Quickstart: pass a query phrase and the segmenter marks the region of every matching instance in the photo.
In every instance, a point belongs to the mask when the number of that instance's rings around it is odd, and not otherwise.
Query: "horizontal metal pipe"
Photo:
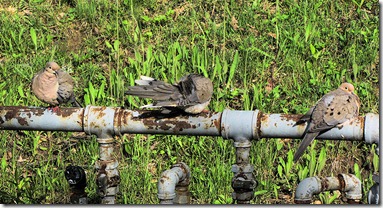
[[[260,118],[260,138],[301,138],[307,126],[307,123],[299,125],[292,127],[299,119],[301,115],[281,114],[263,114]],[[322,134],[317,137],[318,139],[339,140],[345,139],[350,140],[364,140],[364,117],[358,117],[355,120],[345,125],[340,129],[336,127]],[[369,124],[378,128],[378,123],[371,123]],[[375,116],[378,117],[378,115]]]
[[[210,112],[191,116],[187,115],[167,116],[168,115],[155,114],[149,111],[134,111],[121,109],[116,112],[115,119],[115,133],[123,134],[126,133],[134,134],[138,133],[145,134],[166,134],[189,135],[220,136],[220,123],[221,113],[216,113]]]
[[[159,114],[154,111],[137,111],[114,107],[85,106],[87,108],[60,108],[58,112],[53,112],[45,108],[8,106],[0,107],[0,130],[34,130],[57,131],[84,131],[89,134],[94,134],[101,138],[110,138],[115,135],[130,134],[159,134],[190,135],[221,136],[226,139],[233,139],[236,141],[240,141],[245,138],[253,139],[266,138],[301,138],[306,128],[307,123],[292,127],[297,122],[302,115],[275,114],[265,114],[259,111],[245,111],[225,110],[222,112],[215,112],[203,113],[196,115],[167,115]],[[318,139],[358,140],[361,141],[365,140],[368,143],[375,143],[379,142],[379,114],[367,114],[365,118],[361,116],[349,123],[345,125],[340,129],[334,128],[318,136]]]
[[[299,183],[296,189],[294,202],[298,204],[308,204],[312,202],[312,198],[314,194],[318,194],[325,191],[334,190],[338,190],[342,191],[346,193],[346,198],[350,200],[357,201],[362,199],[362,193],[361,182],[355,175],[349,174],[339,174],[338,177],[330,177],[320,178],[316,176],[312,177],[306,178]]]
[[[0,106],[0,130],[33,130],[56,131],[73,131],[77,132],[84,131],[83,126],[84,108],[59,108],[58,112],[53,112],[47,108],[35,107],[4,106]]]

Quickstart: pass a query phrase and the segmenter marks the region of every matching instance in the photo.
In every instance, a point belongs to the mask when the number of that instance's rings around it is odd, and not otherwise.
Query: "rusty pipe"
[[[296,189],[294,202],[298,204],[309,204],[312,202],[312,198],[314,194],[318,194],[325,191],[338,190],[342,191],[346,193],[346,198],[348,199],[349,203],[353,203],[358,202],[362,199],[362,195],[361,182],[355,175],[349,174],[339,174],[338,177],[329,177],[321,178],[316,176],[307,178],[301,181],[298,185]]]
[[[160,178],[158,182],[158,193],[157,195],[160,201],[160,204],[173,204],[173,202],[177,204],[186,204],[190,203],[190,199],[187,188],[189,184],[190,178],[190,169],[185,163],[181,162],[172,166],[171,169],[167,170],[162,173]],[[182,193],[182,196],[177,196],[176,191]],[[175,189],[178,187],[179,191]],[[173,200],[178,199],[177,202]]]
[[[3,106],[0,106],[0,130],[34,130],[57,131],[70,131],[79,132],[84,131],[83,125],[84,109],[82,108],[60,108],[60,110],[56,112],[51,111],[46,108],[36,107]]]
[[[169,134],[186,135],[221,136],[226,139],[247,138],[252,140],[262,138],[294,138],[301,139],[307,124],[304,124],[292,127],[301,115],[275,114],[265,114],[259,111],[243,111],[225,110],[222,112],[215,112],[203,113],[196,115],[182,115],[170,117],[150,116],[151,111],[140,111],[130,110],[114,107],[85,106],[87,108],[62,108],[56,113],[45,108],[33,107],[2,106],[0,109],[0,130],[31,130],[62,131],[85,132],[89,134],[95,134],[100,138],[125,134]],[[318,136],[317,139],[341,140],[353,140],[364,141],[367,143],[379,143],[379,114],[366,114],[366,116],[360,116],[354,121],[346,125],[344,125],[342,129],[334,128]]]
[[[98,193],[102,197],[101,204],[115,204],[115,197],[119,191],[120,176],[118,169],[118,161],[115,159],[113,154],[115,145],[114,144],[114,138],[98,138],[97,140],[99,144],[99,160],[96,161],[95,167],[98,173],[96,181]]]
[[[249,159],[251,144],[250,140],[243,137],[235,138],[234,146],[236,149],[236,164],[232,165],[232,171],[234,174],[232,181],[232,186],[233,190],[232,196],[233,200],[239,204],[250,204],[250,202],[254,196],[254,190],[257,184],[254,178],[253,173],[254,169],[253,165],[249,163]]]

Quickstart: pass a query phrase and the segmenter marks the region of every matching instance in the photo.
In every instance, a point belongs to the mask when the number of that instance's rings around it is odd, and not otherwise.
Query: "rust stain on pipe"
[[[160,119],[146,119],[142,120],[143,124],[148,127],[148,129],[162,130],[166,131],[173,128],[173,132],[175,132],[175,133],[183,131],[185,129],[194,128],[195,130],[196,126],[197,125],[193,125],[183,120],[179,120],[176,118],[172,118],[174,119],[168,119],[164,120]]]
[[[6,122],[7,121],[8,121],[18,116],[18,110],[16,109],[10,108],[10,110],[8,110],[4,117]]]
[[[258,135],[262,135],[261,124],[262,126],[262,121],[266,120],[267,119],[268,119],[268,114],[265,114],[261,112],[263,111],[259,111],[257,118],[256,124]],[[267,118],[265,118],[266,116]]]
[[[96,118],[100,119],[104,117],[106,114],[104,111],[106,108],[107,107],[103,106],[101,107],[100,107],[96,109],[94,109],[94,112],[98,114],[94,115],[96,116]]]
[[[299,122],[300,118],[304,115],[302,114],[280,114],[281,121],[293,121],[294,125],[298,120]]]

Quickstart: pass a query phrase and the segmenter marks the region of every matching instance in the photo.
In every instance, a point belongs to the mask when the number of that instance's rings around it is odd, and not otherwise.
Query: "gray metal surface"
[[[306,178],[299,183],[296,189],[295,195],[294,202],[298,204],[308,204],[312,202],[312,198],[314,194],[318,194],[325,191],[334,190],[339,190],[345,193],[347,199],[349,203],[359,203],[362,198],[361,182],[355,175],[351,174],[339,174],[338,177],[329,177],[321,178],[316,176],[312,177]]]
[[[252,198],[256,182],[253,177],[253,167],[249,162],[251,140],[257,140],[261,138],[294,138],[301,139],[306,129],[307,123],[292,127],[302,115],[274,114],[265,114],[258,110],[250,111],[225,110],[221,112],[211,112],[194,115],[167,115],[161,114],[156,111],[137,111],[114,107],[87,106],[83,108],[61,108],[56,112],[43,108],[32,107],[2,106],[0,110],[0,130],[31,130],[84,132],[98,136],[100,159],[95,163],[98,171],[97,180],[98,190],[104,204],[115,204],[115,196],[119,191],[118,186],[120,179],[118,169],[118,162],[113,158],[114,144],[114,136],[126,134],[157,134],[190,135],[221,136],[225,139],[233,139],[236,150],[236,162],[232,169],[234,176],[232,183],[233,191],[233,199],[240,203],[249,203]],[[379,115],[369,113],[364,117],[360,116],[340,129],[334,128],[320,135],[317,139],[357,140],[369,143],[379,143]],[[297,189],[298,201],[304,202],[319,190],[323,190],[316,177],[301,181],[302,185]],[[158,198],[162,197],[162,203],[171,203],[176,193],[159,186]],[[172,180],[164,182],[170,183],[166,187],[173,187],[178,170],[169,173]],[[357,195],[353,190],[347,190],[350,198]],[[345,176],[345,181],[350,183],[355,179]],[[333,178],[327,178],[326,181],[331,184],[335,184]],[[185,186],[176,191],[184,195]],[[186,199],[182,196],[181,201]]]
[[[158,193],[157,195],[160,201],[160,204],[173,204],[173,202],[177,204],[186,204],[190,203],[190,198],[188,190],[190,179],[190,169],[185,163],[181,162],[174,165],[169,169],[163,172],[160,177],[158,181]]]
[[[190,135],[221,136],[226,139],[241,138],[247,138],[251,140],[262,138],[301,138],[306,128],[306,124],[304,124],[292,127],[301,115],[275,114],[265,114],[259,111],[243,111],[225,110],[222,112],[215,112],[203,113],[196,115],[181,115],[165,117],[148,111],[135,111],[114,107],[85,106],[87,108],[61,108],[56,114],[45,108],[28,107],[4,106],[0,108],[0,130],[34,130],[57,131],[83,131],[89,134],[95,134],[100,138],[125,134],[125,133],[132,134],[140,133],[145,134],[165,134]],[[369,143],[379,143],[379,114],[367,114],[365,118],[361,116],[354,121],[344,126],[340,129],[334,128],[327,132],[317,137],[317,139],[357,140]]]

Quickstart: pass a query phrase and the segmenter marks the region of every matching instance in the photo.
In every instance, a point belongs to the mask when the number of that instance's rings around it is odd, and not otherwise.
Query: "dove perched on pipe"
[[[344,123],[349,122],[354,119],[359,115],[360,101],[359,97],[354,93],[354,86],[349,83],[342,83],[339,88],[330,92],[326,94],[318,101],[316,105],[309,110],[305,115],[301,117],[299,121],[293,126],[308,122],[308,126],[301,143],[298,148],[293,159],[295,163],[303,154],[305,150],[316,137],[321,134],[335,127],[342,128]]]
[[[62,70],[59,65],[55,62],[48,62],[45,67],[45,68],[40,71],[33,77],[32,82],[32,90],[38,99],[52,106],[58,107],[58,105],[69,102],[76,107],[82,107],[75,98],[73,90],[74,85],[74,81],[72,77],[66,72]]]
[[[205,110],[211,99],[213,91],[213,85],[210,79],[198,74],[188,74],[180,79],[179,83],[175,84],[169,84],[159,80],[150,77],[142,76],[140,80],[135,80],[136,86],[130,86],[125,94],[130,95],[137,96],[141,98],[151,98],[154,102],[151,104],[142,106],[139,108],[164,108],[166,109],[177,108],[191,114],[198,114]]]

